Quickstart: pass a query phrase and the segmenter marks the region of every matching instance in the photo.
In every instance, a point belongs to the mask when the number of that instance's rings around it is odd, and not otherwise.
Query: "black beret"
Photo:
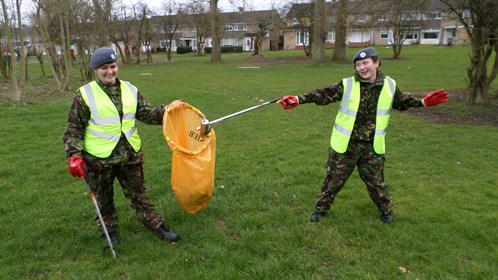
[[[116,62],[116,54],[112,48],[108,47],[103,47],[96,50],[95,51],[92,56],[90,62],[90,68],[96,69],[102,65],[104,64]]]
[[[370,47],[362,49],[355,54],[353,58],[353,63],[357,62],[355,61],[366,59],[366,58],[377,57],[378,55],[376,51],[373,47]]]

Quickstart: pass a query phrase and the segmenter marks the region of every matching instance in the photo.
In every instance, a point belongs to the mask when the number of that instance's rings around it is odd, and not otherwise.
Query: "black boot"
[[[319,222],[322,218],[323,217],[326,215],[326,212],[320,211],[316,211],[311,215],[310,220],[312,222]]]
[[[174,242],[178,241],[180,237],[174,232],[168,229],[163,225],[162,225],[157,229],[156,228],[155,233],[162,239],[170,242]]]
[[[384,213],[380,215],[380,220],[385,223],[388,224],[389,224],[393,221],[394,217],[392,211],[388,213]]]

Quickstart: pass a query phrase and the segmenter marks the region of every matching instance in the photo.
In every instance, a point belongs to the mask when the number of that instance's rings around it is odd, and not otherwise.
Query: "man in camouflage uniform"
[[[394,80],[384,75],[378,68],[381,63],[374,48],[365,48],[355,54],[353,61],[356,72],[353,77],[344,79],[337,83],[322,89],[317,89],[306,94],[295,96],[284,96],[278,101],[287,110],[295,107],[299,104],[312,103],[319,105],[325,105],[335,102],[341,102],[332,133],[326,176],[323,183],[320,197],[310,218],[311,222],[319,222],[327,213],[336,196],[343,187],[355,168],[357,166],[360,177],[366,185],[368,193],[380,212],[380,220],[386,223],[391,223],[393,219],[393,205],[388,190],[388,186],[384,179],[385,144],[384,139],[391,109],[405,110],[411,107],[427,107],[445,103],[448,99],[448,93],[442,89],[430,93],[421,100],[417,100],[409,94],[402,93]]]
[[[63,136],[69,171],[73,176],[85,178],[83,167],[88,170],[88,179],[93,182],[96,189],[94,191],[97,202],[112,243],[118,243],[117,231],[118,219],[113,198],[114,194],[113,181],[117,178],[130,205],[135,211],[143,224],[161,238],[170,242],[178,241],[179,236],[164,226],[164,219],[157,213],[154,205],[149,201],[144,183],[143,164],[143,153],[139,136],[136,129],[135,120],[154,125],[161,125],[165,106],[153,107],[147,99],[143,97],[133,85],[117,78],[118,70],[115,52],[110,48],[104,47],[96,50],[92,56],[90,65],[96,72],[98,79],[78,89],[72,105],[68,115],[67,126]],[[97,215],[94,219],[99,222]]]

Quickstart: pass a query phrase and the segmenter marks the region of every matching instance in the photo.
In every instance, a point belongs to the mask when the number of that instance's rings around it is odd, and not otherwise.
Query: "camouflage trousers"
[[[118,226],[118,217],[114,202],[114,190],[113,185],[116,178],[118,179],[124,194],[129,204],[134,210],[143,224],[149,229],[154,230],[158,228],[164,221],[163,217],[156,212],[156,208],[149,200],[144,182],[143,168],[141,160],[120,164],[107,164],[105,160],[92,158],[90,161],[88,155],[84,158],[89,167],[89,178],[93,181],[96,188],[95,195],[99,208],[108,232],[115,232]],[[102,230],[98,216],[94,215],[100,230]]]
[[[382,214],[391,212],[393,208],[392,202],[388,192],[388,186],[384,179],[384,167],[385,157],[374,152],[372,143],[351,140],[345,153],[338,153],[330,149],[328,158],[326,176],[322,184],[321,196],[316,204],[316,210],[325,213],[329,211],[330,207],[338,193],[339,193],[356,167],[358,167],[358,172],[362,180],[366,185],[370,197]]]

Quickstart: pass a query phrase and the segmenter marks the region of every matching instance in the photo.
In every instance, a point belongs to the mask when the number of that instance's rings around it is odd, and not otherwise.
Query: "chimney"
[[[239,13],[245,12],[244,11],[244,7],[239,7],[238,10],[239,8]]]

